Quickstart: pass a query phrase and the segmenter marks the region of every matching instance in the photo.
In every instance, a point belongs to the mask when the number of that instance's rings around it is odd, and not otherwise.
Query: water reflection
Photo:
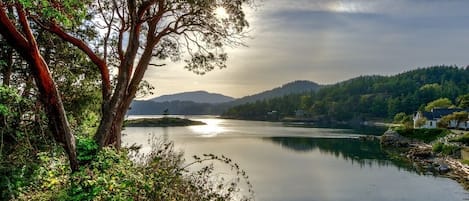
[[[382,150],[378,141],[371,141],[349,138],[338,139],[322,138],[292,137],[271,137],[262,139],[272,142],[284,148],[292,151],[302,153],[311,152],[317,150],[323,154],[332,155],[336,157],[362,165],[366,165],[373,166],[371,165],[385,166],[394,165],[405,170],[414,172],[415,171],[409,163],[404,163],[401,161],[394,161]]]

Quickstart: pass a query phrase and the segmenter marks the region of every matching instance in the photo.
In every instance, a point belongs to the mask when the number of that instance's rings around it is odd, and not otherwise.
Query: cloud
[[[464,66],[468,64],[467,52],[469,51],[469,12],[465,9],[469,8],[469,1],[459,0],[442,1],[438,0],[297,0],[264,0],[261,7],[248,12],[251,24],[251,39],[245,40],[249,48],[228,49],[229,57],[228,68],[211,72],[204,76],[198,76],[184,70],[182,63],[169,65],[163,68],[153,69],[148,72],[146,78],[153,82],[161,94],[203,89],[214,92],[219,92],[238,97],[272,88],[293,80],[304,79],[330,84],[360,75],[377,74],[393,74],[415,68],[443,64],[454,64]]]

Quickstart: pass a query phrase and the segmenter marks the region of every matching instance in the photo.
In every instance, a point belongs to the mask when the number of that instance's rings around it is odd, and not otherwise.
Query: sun
[[[221,7],[217,7],[214,12],[216,17],[220,19],[225,19],[229,17],[229,15],[226,10],[225,8]]]
[[[357,3],[350,2],[346,2],[338,1],[339,2],[334,2],[328,5],[329,9],[334,12],[343,13],[355,13],[363,11],[364,8],[363,8],[361,4]]]

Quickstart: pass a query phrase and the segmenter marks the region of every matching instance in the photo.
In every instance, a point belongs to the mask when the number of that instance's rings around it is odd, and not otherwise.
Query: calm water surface
[[[208,125],[199,126],[160,128],[125,128],[124,144],[143,144],[142,152],[150,150],[148,143],[149,134],[174,141],[177,149],[182,149],[189,160],[192,155],[208,153],[222,154],[236,161],[249,175],[256,194],[256,200],[263,201],[353,201],[371,200],[390,201],[400,200],[419,201],[436,201],[469,200],[469,194],[456,182],[445,178],[421,175],[405,165],[399,164],[390,160],[382,150],[377,142],[365,142],[355,139],[362,134],[350,130],[289,127],[285,127],[279,123],[225,120],[201,116],[196,116],[191,119],[203,121]],[[222,170],[222,174],[228,174]]]

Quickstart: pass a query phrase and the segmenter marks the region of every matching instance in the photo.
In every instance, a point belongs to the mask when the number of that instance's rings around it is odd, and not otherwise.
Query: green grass
[[[399,128],[394,130],[403,136],[411,139],[415,139],[420,140],[426,143],[428,143],[445,136],[450,133],[450,131],[446,129],[438,129],[440,128],[434,129],[413,129]]]

